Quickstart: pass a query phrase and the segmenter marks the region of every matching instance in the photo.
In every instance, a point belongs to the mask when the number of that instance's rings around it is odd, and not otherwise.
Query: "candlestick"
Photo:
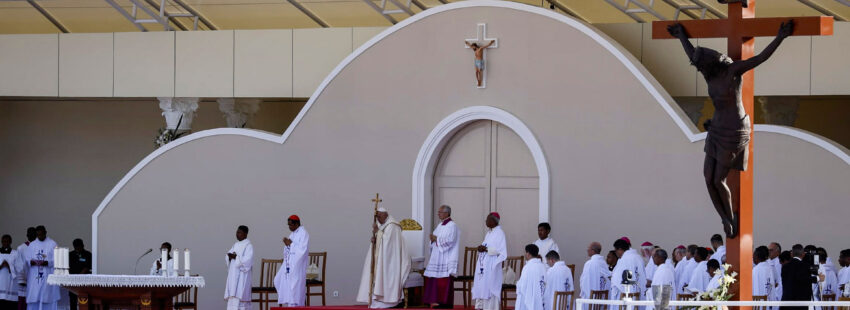
[[[161,253],[160,266],[161,266],[160,271],[160,275],[167,275],[167,258],[168,254],[167,249],[161,249]]]
[[[64,248],[63,251],[63,269],[65,269],[65,274],[67,274],[69,273],[70,263],[69,265],[70,260],[69,255],[70,252],[68,248]]]
[[[177,275],[179,272],[179,266],[180,256],[179,249],[174,249],[172,253],[173,261],[173,274],[169,274],[172,275]]]
[[[190,251],[188,248],[184,250],[184,268],[188,275],[188,273],[190,269]]]
[[[54,262],[56,258],[57,257],[59,256],[59,248],[57,247],[55,247],[53,251]],[[54,272],[54,274],[57,274],[57,270],[55,268]],[[55,267],[55,265],[53,266]]]

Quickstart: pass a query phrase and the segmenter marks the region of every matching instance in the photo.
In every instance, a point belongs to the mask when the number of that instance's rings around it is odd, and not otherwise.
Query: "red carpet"
[[[369,308],[365,305],[352,305],[350,306],[321,306],[299,307],[273,307],[269,309],[273,310],[364,310]],[[423,306],[419,307],[410,307],[407,309],[430,309]],[[456,310],[465,309],[462,305],[457,305],[453,308]]]

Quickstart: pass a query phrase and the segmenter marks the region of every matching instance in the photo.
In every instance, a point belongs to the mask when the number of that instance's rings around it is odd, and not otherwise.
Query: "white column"
[[[231,128],[244,128],[253,116],[259,109],[260,99],[244,99],[224,98],[220,98],[216,101],[219,103],[219,110],[223,113],[227,123],[227,126]]]
[[[177,130],[178,133],[183,132],[190,131],[192,122],[196,111],[198,107],[199,98],[193,97],[158,97],[159,101],[159,107],[163,110],[162,114],[165,118],[166,122],[166,128],[170,130]]]

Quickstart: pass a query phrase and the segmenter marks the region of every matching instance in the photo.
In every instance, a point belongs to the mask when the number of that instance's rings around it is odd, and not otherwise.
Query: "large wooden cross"
[[[652,39],[674,39],[667,31],[667,26],[676,23],[682,23],[690,38],[727,38],[727,55],[735,61],[754,57],[754,36],[776,36],[781,23],[790,19],[794,19],[794,36],[832,35],[833,30],[833,17],[756,18],[755,17],[755,0],[743,0],[728,5],[728,19],[706,20],[660,21],[653,22]],[[739,273],[739,280],[736,284],[739,289],[733,288],[734,300],[752,300],[752,281],[753,227],[753,177],[754,161],[752,127],[748,147],[749,157],[746,171],[732,170],[728,178],[733,197],[733,208],[739,220],[739,232],[736,238],[727,240],[727,262],[733,265],[733,269]],[[753,119],[754,74],[752,70],[743,75],[741,91],[743,105],[747,114]]]

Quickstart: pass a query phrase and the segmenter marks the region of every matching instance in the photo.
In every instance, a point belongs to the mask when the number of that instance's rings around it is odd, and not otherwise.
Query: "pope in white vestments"
[[[626,286],[622,284],[624,271],[629,270],[632,274],[632,279],[637,283],[628,288],[629,293],[640,292],[639,296],[645,296],[646,286],[646,278],[644,262],[637,250],[630,248],[631,245],[625,237],[616,241],[614,245],[615,251],[620,257],[612,272],[611,291],[609,295],[609,299],[614,300],[619,300],[622,294],[627,294]]]
[[[515,310],[550,310],[552,301],[545,300],[547,283],[546,278],[547,267],[538,256],[538,249],[536,245],[531,244],[526,246],[525,258],[526,262],[522,269],[520,277],[516,284],[516,291],[517,297],[515,305]]]
[[[58,300],[60,299],[59,286],[47,285],[47,277],[53,273],[54,265],[53,251],[57,246],[56,242],[47,237],[46,229],[42,225],[36,228],[37,239],[28,246],[25,257],[25,262],[30,265],[27,278],[27,310],[51,310],[56,309]]]
[[[556,252],[551,251],[544,257],[549,268],[546,272],[546,282],[544,300],[546,306],[546,310],[553,310],[557,307],[554,301],[555,292],[573,292],[575,288],[571,270],[565,263],[566,262],[560,260],[560,255]],[[569,299],[567,302],[571,302]]]
[[[227,281],[226,279],[224,298],[227,303],[227,310],[251,310],[251,292],[252,278],[253,256],[253,247],[251,243],[247,238],[249,228],[245,226],[239,226],[236,233],[237,241],[226,254],[226,264],[228,268]]]
[[[559,248],[557,244],[550,236],[551,231],[551,227],[549,223],[544,222],[538,225],[538,238],[533,244],[537,246],[539,250],[539,255],[544,256],[551,251],[555,251],[560,254]]]
[[[676,300],[676,291],[675,293],[676,282],[673,264],[667,260],[667,252],[662,249],[657,249],[654,253],[652,258],[653,262],[657,267],[653,275],[652,286],[648,289],[647,298],[649,300],[654,300],[655,288],[665,286],[671,286],[671,293],[669,297],[670,300]],[[654,306],[649,306],[648,309],[654,309]]]
[[[411,270],[411,260],[405,245],[400,224],[387,213],[386,209],[380,207],[377,214],[377,222],[372,225],[375,238],[367,253],[357,298],[357,302],[368,303],[370,308],[388,308],[396,306],[404,299],[403,286]],[[371,277],[372,257],[372,247],[375,247],[374,283],[370,283]],[[370,297],[370,284],[372,288]]]
[[[460,231],[454,221],[450,218],[451,212],[451,207],[443,205],[439,208],[438,213],[441,223],[434,230],[430,238],[430,256],[428,263],[424,272],[425,282],[423,301],[426,305],[430,305],[445,308],[453,308],[454,300],[454,288],[453,277],[457,275],[458,257],[458,252],[460,236]]]
[[[498,310],[500,307],[500,300],[503,281],[502,267],[502,263],[507,258],[506,241],[504,232],[499,225],[500,217],[498,213],[494,212],[488,215],[485,221],[489,230],[485,236],[483,243],[478,248],[478,255],[477,262],[474,273],[474,280],[472,290],[472,297],[475,302],[475,309],[492,310]]]
[[[580,279],[580,298],[590,298],[591,291],[610,290],[610,282],[611,272],[609,269],[604,257],[600,254],[602,249],[601,244],[594,242],[588,246],[588,254],[591,258],[584,264]],[[588,305],[583,305],[586,310]]]
[[[296,307],[305,305],[306,297],[306,274],[309,261],[309,235],[306,230],[301,224],[300,218],[296,215],[292,215],[287,220],[288,229],[291,231],[290,236],[283,239],[284,246],[283,253],[283,262],[276,275],[274,281],[275,288],[278,295],[278,302],[280,306]]]

